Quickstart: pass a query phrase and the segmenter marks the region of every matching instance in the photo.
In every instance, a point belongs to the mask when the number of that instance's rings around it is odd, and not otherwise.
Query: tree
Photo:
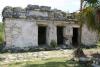
[[[80,46],[81,46],[81,34],[82,34],[82,27],[85,23],[90,30],[94,30],[100,32],[100,24],[99,24],[100,22],[98,20],[100,20],[100,19],[97,18],[98,17],[97,15],[98,15],[97,13],[98,11],[97,10],[99,8],[100,1],[99,0],[80,0],[80,11],[78,16],[78,21],[79,21],[80,29],[79,29],[79,44],[78,44],[78,48],[74,52],[75,55],[77,55],[81,53],[78,53],[78,51],[81,51],[82,52],[82,50]],[[100,17],[100,14],[99,14],[99,17]],[[85,22],[84,21],[85,20]],[[99,13],[100,13],[100,12]]]
[[[98,0],[80,0],[81,4],[80,5],[80,14],[79,18],[80,24],[79,22],[80,26],[80,36],[79,41],[80,39],[79,43],[79,47],[81,44],[81,40],[82,28],[83,24],[86,24],[89,29],[91,30],[95,30],[100,32],[100,24],[97,23],[100,23],[100,22],[96,21],[99,20],[100,20],[100,19],[97,18],[97,13],[96,15],[98,7],[100,3],[100,1]],[[84,21],[85,19],[85,23]],[[99,16],[100,18],[100,15]]]

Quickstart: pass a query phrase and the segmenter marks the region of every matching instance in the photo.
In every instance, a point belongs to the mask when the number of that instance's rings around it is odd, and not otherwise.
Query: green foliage
[[[4,37],[2,31],[0,34],[0,44],[2,44],[4,40]]]
[[[97,26],[95,18],[95,12],[93,8],[91,7],[86,7],[88,8],[84,9],[83,14],[85,18],[86,22],[85,23],[90,30],[96,30],[97,28]]]
[[[99,22],[100,19],[97,18],[96,8],[90,7],[88,7],[84,10],[84,14],[86,22],[87,27],[91,30],[94,30],[100,32],[100,20]]]
[[[55,40],[51,40],[50,46],[53,48],[56,48],[57,46],[57,44]]]
[[[0,22],[0,44],[3,44],[4,40],[4,32],[3,29],[4,31],[3,23]]]
[[[100,41],[98,41],[96,45],[97,45],[98,48],[100,48]]]
[[[0,22],[0,32],[3,32],[4,26],[3,28],[3,24],[4,23]]]
[[[99,2],[99,0],[83,0],[85,1],[89,4],[93,6],[94,5],[98,4]]]
[[[76,22],[80,25],[84,24],[84,20],[83,19],[84,17],[82,13],[84,12],[80,12],[75,14],[76,18],[79,22]]]
[[[98,0],[84,0],[83,4],[82,5],[83,8],[82,9],[80,13],[79,14],[78,19],[80,22],[80,24],[84,25],[82,24],[86,24],[88,28],[89,29],[91,30],[94,31],[92,30],[100,32],[100,23],[99,25],[100,22],[98,22],[97,15],[96,11],[97,12],[96,10],[99,8],[97,8],[100,3],[100,1]]]

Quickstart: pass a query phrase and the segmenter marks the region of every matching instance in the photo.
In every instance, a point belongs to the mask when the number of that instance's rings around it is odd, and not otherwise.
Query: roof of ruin
[[[64,21],[68,20],[68,19],[67,15],[68,17],[67,13],[66,13],[63,11],[56,9],[50,9],[52,8],[48,6],[44,6],[32,5],[28,5],[27,7],[23,9],[24,8],[18,7],[13,7],[7,6],[3,9],[2,14],[3,18],[33,18],[37,20],[59,20]]]

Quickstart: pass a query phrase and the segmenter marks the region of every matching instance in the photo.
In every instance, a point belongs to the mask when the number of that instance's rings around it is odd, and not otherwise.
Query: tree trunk
[[[78,46],[80,49],[81,44],[81,40],[82,34],[82,23],[80,22],[79,34],[79,41]],[[83,0],[80,0],[80,11],[81,13],[82,9]],[[80,19],[81,17],[83,15],[80,15]]]
[[[81,42],[82,30],[82,22],[80,22],[79,35],[78,42],[78,46],[74,52],[75,58],[76,56],[79,57],[83,55],[84,54],[80,55],[80,52],[84,52],[83,51],[81,48]],[[83,0],[80,0],[80,11],[81,13],[82,9]],[[82,16],[83,15],[80,15],[80,19]]]

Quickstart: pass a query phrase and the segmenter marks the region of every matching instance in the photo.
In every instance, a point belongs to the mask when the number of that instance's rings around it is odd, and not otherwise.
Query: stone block
[[[37,5],[28,5],[26,8],[26,10],[30,10],[39,9],[39,6]]]
[[[43,11],[50,11],[51,7],[45,6],[40,6],[40,10]]]
[[[16,18],[21,18],[25,17],[25,15],[26,11],[23,9],[19,7],[15,7],[14,9],[13,7],[13,17]]]
[[[11,18],[13,14],[13,8],[9,6],[8,6],[4,8],[2,14],[3,17],[5,18],[9,18],[10,17]]]

